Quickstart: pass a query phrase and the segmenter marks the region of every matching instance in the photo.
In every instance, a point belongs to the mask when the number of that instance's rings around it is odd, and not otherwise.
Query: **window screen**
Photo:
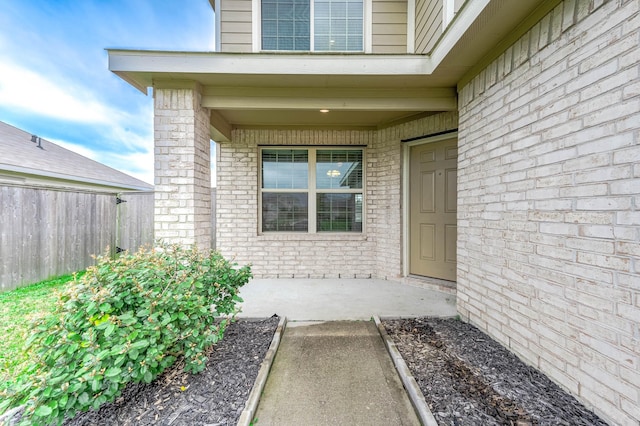
[[[363,216],[363,149],[343,148],[262,148],[261,153],[261,215],[263,232],[362,232]]]
[[[363,51],[363,5],[362,0],[315,0],[314,5],[314,32],[315,36],[314,45],[314,51]]]
[[[262,0],[262,50],[299,50],[308,51],[312,50],[312,38],[314,51],[363,51],[363,0]],[[311,21],[311,10],[315,19]]]
[[[310,50],[310,0],[262,0],[262,48],[266,50]]]

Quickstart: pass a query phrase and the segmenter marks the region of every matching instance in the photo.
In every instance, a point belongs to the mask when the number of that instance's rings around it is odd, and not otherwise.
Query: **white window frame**
[[[443,0],[443,30],[446,29],[449,24],[453,19],[455,15],[455,1],[453,0]]]
[[[314,234],[318,235],[322,234],[359,235],[365,235],[366,213],[366,150],[364,146],[300,146],[296,145],[286,146],[275,146],[265,145],[259,147],[258,160],[258,235],[287,235],[294,234],[303,235]],[[308,150],[308,180],[306,189],[284,189],[268,188],[264,191],[262,184],[262,151],[275,149],[288,150]],[[316,154],[318,150],[360,150],[362,154],[362,188],[320,189],[316,188]],[[263,191],[269,193],[307,193],[308,199],[307,213],[308,223],[307,231],[263,231],[262,216],[262,198]],[[361,226],[361,231],[317,231],[317,193],[336,193],[341,194],[350,193],[362,195]]]
[[[214,41],[214,48],[216,52],[221,52],[221,0],[214,0],[214,26],[215,30]]]
[[[443,31],[445,31],[449,25],[453,20],[465,1],[463,0],[443,0]]]
[[[372,32],[371,28],[372,16],[372,0],[363,0],[363,51],[315,51],[314,48],[314,0],[310,0],[310,52],[325,53],[344,53],[349,54],[368,53],[372,53]],[[262,23],[261,14],[262,0],[252,0],[252,50],[254,53],[261,52],[273,52],[272,50],[262,50]],[[293,50],[279,51],[280,52],[302,53],[307,51]]]
[[[416,17],[415,13],[416,5],[416,0],[407,0],[407,54],[415,54],[415,23]]]

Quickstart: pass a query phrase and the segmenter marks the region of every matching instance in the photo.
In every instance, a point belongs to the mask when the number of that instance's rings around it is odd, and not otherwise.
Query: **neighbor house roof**
[[[0,122],[0,181],[5,181],[28,184],[41,184],[45,182],[54,186],[87,187],[98,188],[108,190],[132,190],[145,191],[152,190],[153,186],[131,176],[69,150],[3,122]]]

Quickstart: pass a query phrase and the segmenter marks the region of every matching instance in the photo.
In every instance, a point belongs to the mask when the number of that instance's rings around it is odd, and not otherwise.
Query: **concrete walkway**
[[[405,391],[374,323],[370,321],[302,323],[286,328],[255,415],[258,425],[296,426],[303,425],[419,425],[419,421]]]
[[[245,300],[241,305],[242,311],[238,317],[253,318],[263,318],[276,314],[287,317],[289,321],[326,320],[369,320],[374,314],[383,317],[411,317],[426,316],[447,317],[456,316],[455,296],[449,294],[391,281],[375,279],[253,279],[241,289],[240,296]]]
[[[258,407],[252,406],[245,417],[245,424],[256,418],[256,425],[332,425],[416,425],[420,423],[372,317],[405,317],[428,316],[448,317],[456,315],[455,296],[392,281],[369,279],[255,279],[242,288],[240,295],[244,300],[240,317],[261,318],[276,314],[289,319],[269,374],[263,374]],[[429,409],[422,399],[422,412]],[[416,398],[415,388],[411,397]]]

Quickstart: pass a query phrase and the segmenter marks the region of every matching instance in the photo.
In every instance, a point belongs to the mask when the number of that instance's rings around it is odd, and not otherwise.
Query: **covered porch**
[[[448,238],[423,238],[435,242],[430,249],[411,248],[410,235],[432,235],[409,222],[409,156],[428,155],[410,151],[410,143],[432,143],[421,138],[446,134],[455,146],[458,124],[457,87],[487,50],[511,30],[503,18],[508,9],[517,16],[526,16],[536,3],[530,0],[514,6],[466,6],[430,54],[318,54],[305,52],[285,53],[158,52],[109,49],[109,69],[143,92],[152,87],[154,99],[155,179],[155,238],[211,249],[210,139],[219,143],[215,248],[241,263],[252,263],[256,278],[276,278],[280,276],[319,278],[353,277],[401,280],[414,274],[443,278],[435,273],[414,272],[410,265],[411,252],[424,258],[435,257],[434,253],[447,252],[453,274],[443,279],[455,280],[455,224],[449,224]],[[265,189],[261,181],[265,167],[262,154],[264,148],[286,150],[307,150],[311,159],[320,149],[360,150],[363,175],[354,202],[355,232],[321,232],[313,220],[320,215],[315,190],[310,180],[308,191],[298,195],[308,200],[308,228],[300,232],[274,232],[263,226]],[[449,179],[447,188],[454,192],[447,207],[455,217],[455,179]],[[315,160],[308,160],[310,177],[316,168]],[[447,158],[455,163],[456,146]],[[284,188],[292,193],[301,188]]]
[[[436,317],[456,317],[456,298],[454,294],[420,287],[413,285],[404,285],[398,281],[375,279],[346,279],[253,279],[241,290],[240,295],[244,300],[239,317],[244,318],[263,318],[276,314],[291,321],[369,320],[375,315],[384,318],[403,318],[427,316]]]

